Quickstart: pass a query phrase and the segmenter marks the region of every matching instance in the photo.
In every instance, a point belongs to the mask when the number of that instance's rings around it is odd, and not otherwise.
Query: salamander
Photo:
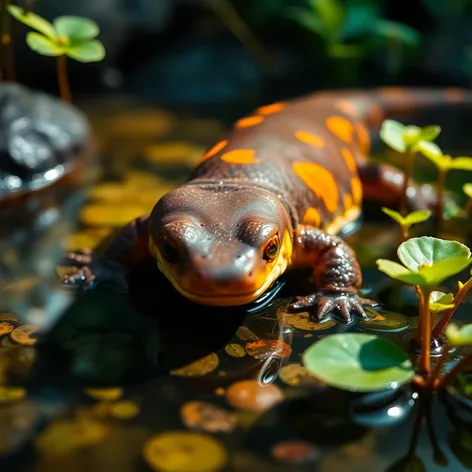
[[[388,206],[399,205],[404,178],[400,169],[384,164],[376,164],[368,159],[372,139],[384,118],[405,112],[462,102],[467,93],[455,88],[429,89],[380,88],[368,91],[336,91],[318,92],[302,98],[262,106],[236,122],[230,131],[203,155],[187,180],[161,198],[150,214],[134,220],[121,231],[104,252],[105,260],[125,270],[154,258],[159,269],[182,295],[195,303],[214,306],[237,306],[251,303],[263,294],[286,271],[299,268],[312,268],[314,279],[313,293],[295,299],[289,308],[293,310],[309,310],[312,319],[321,320],[334,315],[349,323],[354,316],[367,317],[363,305],[376,302],[362,299],[358,292],[362,282],[361,269],[354,253],[338,233],[360,216],[363,199],[374,199]],[[79,283],[89,288],[99,281],[93,271],[85,265],[79,271],[64,278],[64,284]],[[407,194],[411,208],[426,206],[425,199],[419,187],[412,183]]]

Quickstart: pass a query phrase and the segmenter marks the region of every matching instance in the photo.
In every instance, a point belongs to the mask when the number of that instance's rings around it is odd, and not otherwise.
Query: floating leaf
[[[366,307],[366,312],[368,316],[368,319],[359,321],[359,325],[366,331],[383,331],[398,332],[408,328],[410,325],[410,319],[404,315],[398,313],[387,311],[377,312],[379,311]]]
[[[212,353],[185,366],[171,371],[169,372],[173,375],[188,377],[202,376],[207,374],[213,371],[218,367],[219,363],[219,358],[216,353]]]
[[[55,40],[57,36],[56,32],[52,24],[38,15],[32,12],[24,13],[23,8],[11,4],[7,6],[7,9],[12,16],[19,21],[27,26],[28,26],[43,34],[48,38]]]
[[[415,375],[409,356],[399,346],[388,340],[375,335],[360,333],[342,333],[329,336],[312,345],[303,353],[303,362],[309,372],[323,381],[332,386],[352,391],[375,391],[394,388],[409,381]]]
[[[245,347],[246,352],[252,357],[256,359],[265,359],[269,357],[281,358],[285,358],[289,357],[292,351],[291,347],[286,343],[282,341],[278,340],[265,340],[259,339],[259,340],[247,343]]]
[[[31,49],[36,52],[43,55],[50,56],[57,56],[64,55],[66,50],[48,38],[38,33],[34,32],[28,32],[26,36],[26,42]]]
[[[296,440],[288,441],[278,443],[273,446],[271,450],[272,457],[281,462],[285,462],[297,464],[307,464],[315,461],[319,456],[319,450],[312,444],[304,441]]]
[[[226,399],[231,406],[238,410],[256,412],[264,411],[279,403],[283,400],[283,394],[279,387],[273,384],[262,384],[258,381],[254,379],[238,381],[229,386],[226,392]]]
[[[295,387],[318,388],[324,385],[317,379],[308,372],[304,366],[298,363],[291,363],[281,367],[279,373],[279,378],[285,383],[289,385]]]
[[[453,169],[460,170],[472,171],[472,158],[470,157],[455,157],[451,162],[449,166],[449,168]]]
[[[445,332],[447,337],[449,341],[452,345],[460,346],[465,345],[472,345],[472,324],[468,324],[460,327],[460,329],[455,323],[450,323],[446,328]]]
[[[180,416],[183,423],[190,429],[202,430],[209,433],[217,433],[221,432],[228,433],[233,431],[237,424],[237,418],[232,412],[208,402],[198,401],[193,401],[183,404],[180,410]]]
[[[430,295],[430,310],[436,313],[455,307],[453,302],[455,296],[451,293],[445,294],[444,292],[438,291],[433,291]]]
[[[99,27],[95,22],[87,18],[72,16],[60,16],[53,21],[53,24],[58,36],[62,37],[66,37],[70,39],[72,43],[89,40],[95,38],[99,32]]]
[[[407,150],[406,144],[403,138],[403,134],[406,128],[403,124],[396,121],[387,119],[382,124],[379,134],[381,139],[390,147],[398,152],[403,153]]]
[[[215,472],[223,469],[228,459],[227,453],[223,445],[217,439],[203,433],[191,431],[168,431],[159,434],[147,440],[144,445],[143,454],[145,460],[152,469],[161,472],[175,472],[179,471],[194,472]]]
[[[246,352],[243,346],[240,345],[235,343],[233,343],[226,345],[225,348],[226,353],[232,357],[239,358],[245,357],[246,356]]]
[[[84,63],[101,61],[105,56],[105,48],[101,42],[97,40],[93,40],[74,46],[69,47],[67,50],[67,55],[73,59]]]
[[[472,199],[472,183],[466,183],[468,184],[464,184],[463,189],[464,193],[470,198]]]

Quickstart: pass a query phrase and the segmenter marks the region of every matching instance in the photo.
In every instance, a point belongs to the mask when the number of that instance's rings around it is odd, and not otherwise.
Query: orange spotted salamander
[[[347,322],[355,315],[366,318],[363,304],[373,302],[360,298],[358,293],[362,280],[361,271],[353,251],[338,234],[347,225],[359,217],[363,199],[372,199],[390,206],[398,205],[403,190],[403,173],[393,166],[375,164],[367,159],[374,132],[385,118],[411,110],[432,108],[439,104],[460,104],[468,94],[459,89],[422,89],[383,88],[367,91],[342,91],[320,92],[300,99],[263,106],[236,122],[230,132],[203,155],[187,181],[164,196],[157,202],[151,214],[137,219],[124,228],[105,250],[104,257],[125,269],[152,258],[178,292],[193,302],[214,306],[236,306],[248,304],[261,297],[285,271],[300,268],[312,268],[315,286],[311,294],[297,298],[290,306],[290,310],[308,310],[314,319],[320,320],[334,314]],[[88,267],[83,267],[75,273],[65,277],[64,282],[92,286],[99,281]],[[420,188],[412,183],[408,195],[411,207],[423,206]]]

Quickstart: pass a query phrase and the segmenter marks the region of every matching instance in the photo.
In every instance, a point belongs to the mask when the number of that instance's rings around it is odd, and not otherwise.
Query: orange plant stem
[[[421,311],[420,318],[422,318],[422,343],[420,362],[420,367],[423,373],[430,373],[430,359],[431,337],[431,314],[429,306],[430,304],[430,295],[429,291],[427,292],[423,292],[423,301],[421,305]]]
[[[67,69],[66,56],[62,55],[57,57],[57,70],[59,86],[60,94],[61,98],[64,102],[71,103],[71,97],[68,79],[67,73]]]

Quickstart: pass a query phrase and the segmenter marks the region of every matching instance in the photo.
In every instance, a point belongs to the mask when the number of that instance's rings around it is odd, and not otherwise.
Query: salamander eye
[[[278,254],[280,245],[278,236],[274,236],[274,237],[270,239],[265,248],[264,253],[264,259],[270,261],[274,260],[277,255]]]
[[[168,263],[173,264],[177,263],[179,259],[179,254],[177,250],[172,244],[167,241],[164,241],[161,247],[161,251],[163,256],[167,261]]]

